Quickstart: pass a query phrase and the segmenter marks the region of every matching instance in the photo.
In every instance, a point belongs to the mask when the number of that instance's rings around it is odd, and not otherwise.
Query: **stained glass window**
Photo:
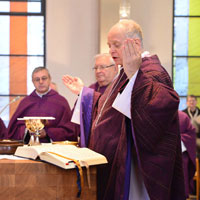
[[[16,97],[19,96],[22,98],[33,91],[34,88],[31,79],[31,74],[34,68],[40,66],[45,66],[45,0],[10,0],[4,1],[0,0],[0,73],[0,78],[1,82],[0,87],[0,111]],[[0,112],[0,116],[4,121],[7,126],[9,121],[16,108],[20,100],[19,101],[9,105],[1,114]]]
[[[200,31],[200,0],[174,0],[174,18],[173,37],[174,35],[173,42],[173,81],[175,89],[178,93],[180,97],[180,105],[179,109],[181,110],[187,107],[186,102],[186,95],[194,95],[198,97],[198,106],[200,106],[200,39],[199,35]]]

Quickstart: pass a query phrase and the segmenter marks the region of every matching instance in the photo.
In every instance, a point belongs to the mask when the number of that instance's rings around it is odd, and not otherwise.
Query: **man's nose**
[[[40,78],[39,83],[42,83],[43,82],[42,78]]]
[[[109,52],[110,54],[116,51],[115,50],[115,49],[112,45],[109,50]]]

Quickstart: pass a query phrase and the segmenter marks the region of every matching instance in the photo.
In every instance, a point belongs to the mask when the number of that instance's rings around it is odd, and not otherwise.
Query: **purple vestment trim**
[[[80,112],[80,132],[81,130],[80,137],[80,146],[82,147],[86,147],[88,146],[88,142],[89,138],[91,125],[92,115],[92,107],[93,101],[94,89],[84,87],[82,93],[81,99]]]
[[[130,183],[131,166],[131,147],[132,149],[131,144],[131,139],[132,141],[131,134],[132,134],[130,129],[131,125],[130,121],[127,117],[126,119],[126,123],[127,127],[126,129],[127,137],[127,148],[126,165],[125,179],[124,190],[124,195],[123,200],[125,200],[129,199]]]

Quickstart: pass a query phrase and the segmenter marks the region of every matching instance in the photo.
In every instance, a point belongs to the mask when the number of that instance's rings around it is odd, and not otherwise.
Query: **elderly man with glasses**
[[[97,82],[89,86],[89,87],[102,94],[110,83],[117,77],[118,71],[118,67],[119,66],[115,65],[114,61],[111,56],[111,55],[107,53],[102,53],[104,54],[99,54],[94,57],[95,63],[93,69],[95,71],[95,75],[96,79]]]
[[[26,116],[43,117],[54,117],[56,120],[49,120],[44,129],[40,133],[40,142],[48,142],[55,141],[72,140],[70,141],[77,140],[73,132],[73,126],[70,121],[71,117],[71,110],[69,105],[66,99],[55,91],[50,88],[51,78],[48,70],[44,67],[36,67],[32,73],[32,81],[34,85],[35,89],[32,93],[23,99],[20,103],[16,111],[12,117],[9,124],[8,129],[8,134],[7,138],[12,139],[20,140],[24,140],[26,144],[29,140],[29,135],[26,130],[24,121],[18,121],[17,118],[21,118]]]

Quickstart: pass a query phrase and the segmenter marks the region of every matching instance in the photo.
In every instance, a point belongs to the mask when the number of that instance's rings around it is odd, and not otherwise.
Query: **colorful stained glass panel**
[[[188,72],[189,70],[188,74],[189,78],[188,91],[189,94],[192,94],[200,96],[200,58],[188,58],[188,67],[189,65]]]
[[[175,16],[185,16],[189,14],[189,0],[177,0],[173,1],[175,2],[174,8],[174,12]]]
[[[188,52],[188,27],[189,19],[184,17],[185,18],[179,18],[175,17],[174,22],[174,56],[187,56]]]
[[[30,55],[43,55],[44,53],[44,17],[40,16],[29,16],[28,19],[28,25],[27,23],[28,29],[28,36],[27,34],[28,40],[28,45],[27,54]]]
[[[192,16],[199,16],[200,14],[200,0],[190,0],[190,4],[189,15]]]
[[[174,86],[175,89],[180,96],[182,96],[187,95],[188,91],[188,62],[187,58],[176,58],[175,63],[175,74],[176,74],[174,78],[175,83]]]
[[[10,50],[9,51],[10,46],[9,48],[10,40],[10,18],[11,17],[7,16],[2,15],[1,17],[0,15],[0,54],[8,55]]]
[[[188,46],[189,44],[188,49],[188,56],[200,56],[200,17],[196,17],[194,18],[190,18],[189,21],[189,35]]]

